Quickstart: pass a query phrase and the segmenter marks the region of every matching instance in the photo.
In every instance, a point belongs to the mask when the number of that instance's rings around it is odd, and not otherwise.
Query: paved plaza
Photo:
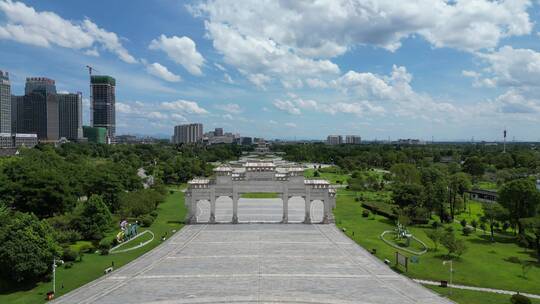
[[[267,224],[242,224],[188,225],[160,246],[129,264],[58,299],[55,303],[113,303],[117,304],[134,303],[347,303],[451,303],[411,280],[395,273],[365,250],[357,245],[339,231],[335,225]],[[280,200],[272,199],[239,199],[239,221],[279,221],[281,217]],[[217,203],[216,220],[229,220],[226,206],[221,207]],[[294,206],[303,202],[302,198],[292,199],[290,211],[297,209],[298,222],[302,220],[303,210]],[[204,217],[205,209],[202,204],[197,216]],[[322,216],[322,205],[313,204],[321,208],[320,212],[314,211],[314,216]]]

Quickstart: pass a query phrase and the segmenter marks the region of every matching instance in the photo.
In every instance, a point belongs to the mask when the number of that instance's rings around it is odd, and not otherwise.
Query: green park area
[[[453,283],[463,285],[515,291],[536,294],[540,294],[540,264],[538,263],[536,249],[521,247],[511,228],[502,232],[502,225],[496,224],[493,241],[490,235],[490,226],[484,213],[484,204],[469,200],[455,211],[455,220],[441,224],[440,219],[436,214],[430,215],[427,221],[419,223],[408,223],[407,228],[408,232],[428,246],[426,254],[412,254],[409,250],[420,251],[423,247],[412,242],[408,247],[391,235],[384,237],[397,247],[384,243],[380,235],[385,231],[396,231],[396,221],[405,217],[404,221],[411,221],[400,213],[401,209],[393,200],[400,199],[394,193],[397,187],[388,184],[375,191],[369,187],[362,187],[356,191],[351,189],[338,189],[337,206],[334,211],[336,225],[340,228],[352,239],[367,250],[373,252],[382,261],[389,260],[393,269],[411,278],[435,281],[450,280],[449,264],[443,265],[443,261],[453,260]],[[493,293],[426,286],[459,303],[509,303],[510,296]],[[463,246],[462,253],[459,249],[451,253],[444,245],[443,234],[452,234],[453,238]],[[408,271],[401,266],[395,266],[396,250],[409,258]],[[349,184],[355,183],[355,177],[361,173],[353,173],[352,177],[345,175],[332,177],[336,179],[349,179]],[[439,232],[439,237],[434,241],[433,237],[434,231]],[[470,226],[474,221],[476,229]],[[379,181],[384,179],[381,175]],[[365,174],[373,174],[372,171]]]
[[[71,246],[76,250],[90,251],[80,255],[80,259],[58,266],[56,272],[56,297],[64,294],[104,275],[104,270],[114,264],[114,269],[126,264],[154,248],[162,243],[161,237],[166,235],[166,239],[182,228],[186,210],[183,203],[183,193],[179,191],[171,191],[167,196],[164,202],[157,207],[157,215],[154,222],[148,227],[140,229],[139,234],[146,230],[154,232],[155,238],[145,246],[126,252],[102,255],[93,249],[83,249],[93,247],[91,242],[79,241]],[[0,291],[0,303],[11,303],[15,304],[38,303],[44,302],[47,292],[52,290],[52,281],[40,282],[35,285],[21,286],[15,289],[12,285],[10,289]],[[139,238],[125,244],[121,249],[127,249],[149,239],[150,235],[147,233]],[[112,238],[116,236],[118,229],[111,229],[107,234],[106,238]]]

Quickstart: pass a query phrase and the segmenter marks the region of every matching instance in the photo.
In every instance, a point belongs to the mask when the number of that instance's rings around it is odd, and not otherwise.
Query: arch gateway
[[[188,182],[188,187],[185,193],[185,203],[188,210],[186,223],[197,224],[197,202],[201,200],[208,200],[210,204],[210,223],[215,223],[216,198],[223,196],[230,197],[232,201],[233,214],[231,220],[233,224],[238,224],[238,200],[242,193],[278,193],[283,203],[283,214],[281,223],[288,223],[288,200],[292,197],[302,197],[305,201],[305,214],[303,223],[310,224],[311,220],[310,210],[312,201],[321,200],[324,206],[323,218],[321,223],[326,224],[334,222],[332,211],[336,202],[336,191],[327,180],[319,179],[304,179],[304,168],[297,166],[277,166],[274,161],[254,161],[250,160],[239,167],[232,167],[228,165],[222,165],[214,169],[215,177],[211,179],[207,178],[196,178]]]

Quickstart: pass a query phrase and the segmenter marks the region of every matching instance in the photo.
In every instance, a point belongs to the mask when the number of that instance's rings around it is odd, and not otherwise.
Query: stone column
[[[311,224],[310,207],[311,209],[311,197],[310,192],[311,188],[308,186],[306,190],[305,201],[305,218],[303,223],[306,224]]]
[[[323,200],[323,204],[324,208],[323,215],[322,223],[325,224],[329,224],[330,215],[332,208],[331,204],[332,204],[331,200],[329,198],[329,194],[327,191]]]
[[[282,194],[283,206],[283,212],[282,223],[287,224],[288,222],[288,204],[289,196],[287,192],[285,192]]]
[[[214,193],[214,191],[212,191],[212,193],[210,197],[210,216],[209,223],[216,223],[215,217],[216,205],[216,197]]]
[[[190,224],[196,224],[197,222],[197,218],[196,214],[197,208],[196,210],[197,204],[197,200],[192,197],[189,198],[188,207],[188,216],[187,223]]]
[[[233,199],[233,213],[232,222],[233,224],[237,224],[238,222],[238,194],[235,190],[233,193],[232,201]]]

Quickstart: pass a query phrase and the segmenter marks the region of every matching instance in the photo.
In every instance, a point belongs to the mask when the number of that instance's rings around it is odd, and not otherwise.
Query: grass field
[[[348,175],[337,173],[323,172],[326,170],[331,170],[327,168],[321,170],[320,172],[319,170],[319,177],[314,177],[315,169],[306,169],[304,172],[304,176],[307,178],[317,178],[324,179],[328,180],[331,184],[347,184]]]
[[[186,210],[183,201],[183,192],[176,191],[167,196],[166,200],[158,206],[158,215],[155,221],[149,228],[155,235],[154,240],[145,246],[128,252],[108,255],[104,256],[94,253],[84,255],[82,262],[74,263],[72,268],[66,269],[62,266],[58,267],[56,273],[56,293],[57,297],[83,285],[103,275],[103,270],[108,267],[114,262],[115,268],[123,266],[146,252],[158,246],[161,242],[161,236],[167,233],[168,236],[182,228]],[[0,303],[21,304],[40,303],[44,302],[45,296],[48,291],[52,290],[52,282],[46,282],[25,288],[21,288],[17,291],[0,291]],[[117,232],[110,232],[115,235]]]
[[[466,290],[443,288],[435,286],[424,286],[433,290],[438,293],[458,303],[475,304],[510,304],[510,295],[482,292]],[[531,299],[531,304],[540,304],[540,300],[536,299]]]
[[[245,193],[241,194],[241,198],[250,198],[256,199],[275,198],[279,198],[278,193],[259,193],[253,192],[255,193]]]
[[[459,259],[454,262],[454,282],[459,284],[520,291],[540,294],[540,266],[533,266],[524,279],[521,265],[513,262],[514,257],[523,260],[534,261],[535,257],[533,252],[517,246],[511,239],[499,238],[496,243],[491,243],[488,236],[481,232],[477,232],[467,237],[461,234],[461,226],[457,222],[454,226],[457,237],[465,240],[469,250]],[[341,189],[338,196],[337,205],[334,213],[338,227],[346,228],[346,234],[368,250],[377,249],[376,256],[382,260],[387,259],[394,261],[395,249],[385,244],[379,239],[379,235],[386,230],[392,230],[396,227],[393,222],[381,216],[372,215],[368,218],[364,218],[361,214],[363,209],[359,202],[355,202],[349,191]],[[419,257],[419,264],[411,264],[407,275],[411,277],[438,281],[448,279],[449,273],[449,268],[441,263],[446,259],[446,250],[440,245],[439,251],[431,251]],[[433,244],[426,234],[430,227],[413,227],[408,230],[431,247]]]

